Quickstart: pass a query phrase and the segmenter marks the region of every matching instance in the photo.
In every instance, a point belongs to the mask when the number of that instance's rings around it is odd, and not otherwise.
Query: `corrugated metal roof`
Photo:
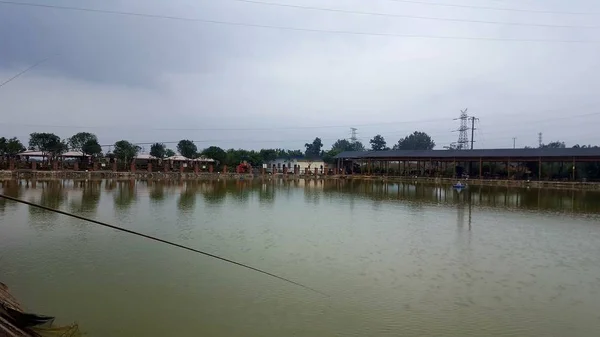
[[[47,157],[50,155],[47,153],[45,153],[41,151],[29,150],[17,154],[20,156],[41,157]],[[80,151],[68,151],[57,157],[89,157],[89,155],[82,154],[84,153]]]
[[[149,154],[138,154],[135,158],[135,159],[146,160],[151,160],[158,159],[158,158],[153,156]]]
[[[176,161],[188,161],[207,162],[215,162],[215,160],[207,157],[202,156],[198,158],[194,159],[192,159],[185,157],[181,155],[177,155],[173,156],[165,158],[165,160]]]
[[[400,150],[378,151],[349,151],[343,152],[334,157],[337,159],[360,159],[393,158],[495,158],[515,158],[548,157],[600,157],[600,148],[538,148],[534,149],[488,149],[466,150]]]

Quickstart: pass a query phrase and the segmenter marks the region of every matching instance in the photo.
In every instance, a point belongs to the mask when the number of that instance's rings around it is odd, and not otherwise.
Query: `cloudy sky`
[[[198,141],[199,148],[210,146],[255,148],[276,147],[295,149],[319,136],[328,148],[336,139],[350,137],[350,126],[358,127],[358,135],[365,144],[378,132],[391,144],[415,130],[429,132],[440,148],[457,140],[458,122],[454,120],[464,108],[480,119],[475,132],[476,148],[512,147],[514,136],[518,147],[537,144],[538,132],[543,132],[544,141],[563,140],[570,144],[599,144],[600,62],[600,2],[591,0],[264,0],[260,1],[214,0],[14,0],[18,2],[154,15],[149,17],[77,11],[57,8],[22,6],[0,2],[0,83],[43,58],[51,58],[0,89],[0,136],[16,136],[26,142],[30,132],[53,132],[64,138],[80,131],[95,132],[103,145],[124,139],[134,142],[175,142],[184,138]],[[263,2],[347,11],[314,10],[268,5]],[[522,11],[485,9],[480,7],[518,9]],[[384,13],[388,15],[367,15],[348,12]],[[520,25],[493,24],[480,21],[514,23]],[[160,15],[194,20],[164,19]],[[426,5],[433,2],[460,6]]]

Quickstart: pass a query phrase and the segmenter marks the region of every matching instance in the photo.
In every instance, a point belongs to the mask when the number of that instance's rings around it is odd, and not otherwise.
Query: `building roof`
[[[165,158],[165,160],[176,161],[190,161],[193,159],[190,159],[181,155],[176,155],[169,157]]]
[[[195,159],[191,159],[181,155],[176,155],[174,156],[173,156],[165,158],[165,160],[176,161],[188,161],[207,162],[215,162],[215,160],[210,158],[204,157],[203,156]]]
[[[201,156],[201,157],[194,159],[194,161],[205,162],[215,162],[215,160],[207,157]]]
[[[29,150],[17,154],[20,156],[41,157],[46,157],[50,155],[41,151]],[[89,157],[89,155],[87,155],[80,151],[68,151],[57,157]]]
[[[521,158],[535,158],[542,157],[549,158],[553,157],[558,158],[584,157],[593,158],[600,158],[600,148],[536,148],[534,149],[487,149],[465,150],[400,150],[378,151],[348,151],[339,153],[335,158],[338,159],[379,159],[410,158],[418,159],[423,158],[429,159],[431,158],[450,159],[455,158],[459,159],[464,158],[512,158],[516,159]]]
[[[158,158],[153,156],[149,154],[138,154],[135,158],[135,159],[146,160],[151,160],[158,159]]]

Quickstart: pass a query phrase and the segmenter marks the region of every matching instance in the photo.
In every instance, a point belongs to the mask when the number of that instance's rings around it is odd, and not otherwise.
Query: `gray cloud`
[[[328,144],[348,135],[348,125],[357,125],[364,142],[379,132],[391,143],[416,129],[431,133],[440,146],[455,141],[457,123],[452,121],[464,107],[481,118],[477,146],[496,147],[512,145],[512,136],[517,136],[521,145],[534,145],[540,130],[552,139],[563,139],[571,143],[600,143],[594,133],[600,114],[561,120],[563,116],[595,113],[600,44],[477,41],[446,39],[402,38],[303,32],[210,24],[0,5],[0,78],[5,78],[43,57],[57,52],[61,54],[0,90],[2,124],[0,133],[25,139],[28,133],[42,129],[31,125],[43,125],[65,138],[83,126],[97,133],[104,144],[123,138],[135,141],[175,141],[184,137],[228,147],[275,147],[298,148],[318,135]],[[56,4],[267,25],[396,34],[542,39],[600,40],[598,30],[538,28],[386,18],[277,8],[226,1],[104,1],[100,3],[61,0]],[[441,8],[387,1],[277,1],[286,3],[367,11],[485,20],[578,25],[594,25],[594,17],[549,15]],[[502,2],[505,7],[575,11],[560,2]],[[156,128],[188,129],[225,128],[269,128],[273,130],[160,130]],[[340,126],[317,129],[276,129],[283,126]],[[580,8],[599,11],[597,2],[580,1]]]

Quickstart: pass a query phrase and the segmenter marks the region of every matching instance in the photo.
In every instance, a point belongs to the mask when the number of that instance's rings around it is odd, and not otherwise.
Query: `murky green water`
[[[0,281],[5,282],[30,310],[59,316],[63,322],[77,321],[90,336],[229,336],[600,336],[600,193],[472,187],[459,193],[451,189],[432,186],[350,182],[258,181],[189,183],[103,182],[11,182],[2,182],[3,193],[150,234],[256,266],[328,293],[329,298],[236,266],[73,219],[0,200]]]

